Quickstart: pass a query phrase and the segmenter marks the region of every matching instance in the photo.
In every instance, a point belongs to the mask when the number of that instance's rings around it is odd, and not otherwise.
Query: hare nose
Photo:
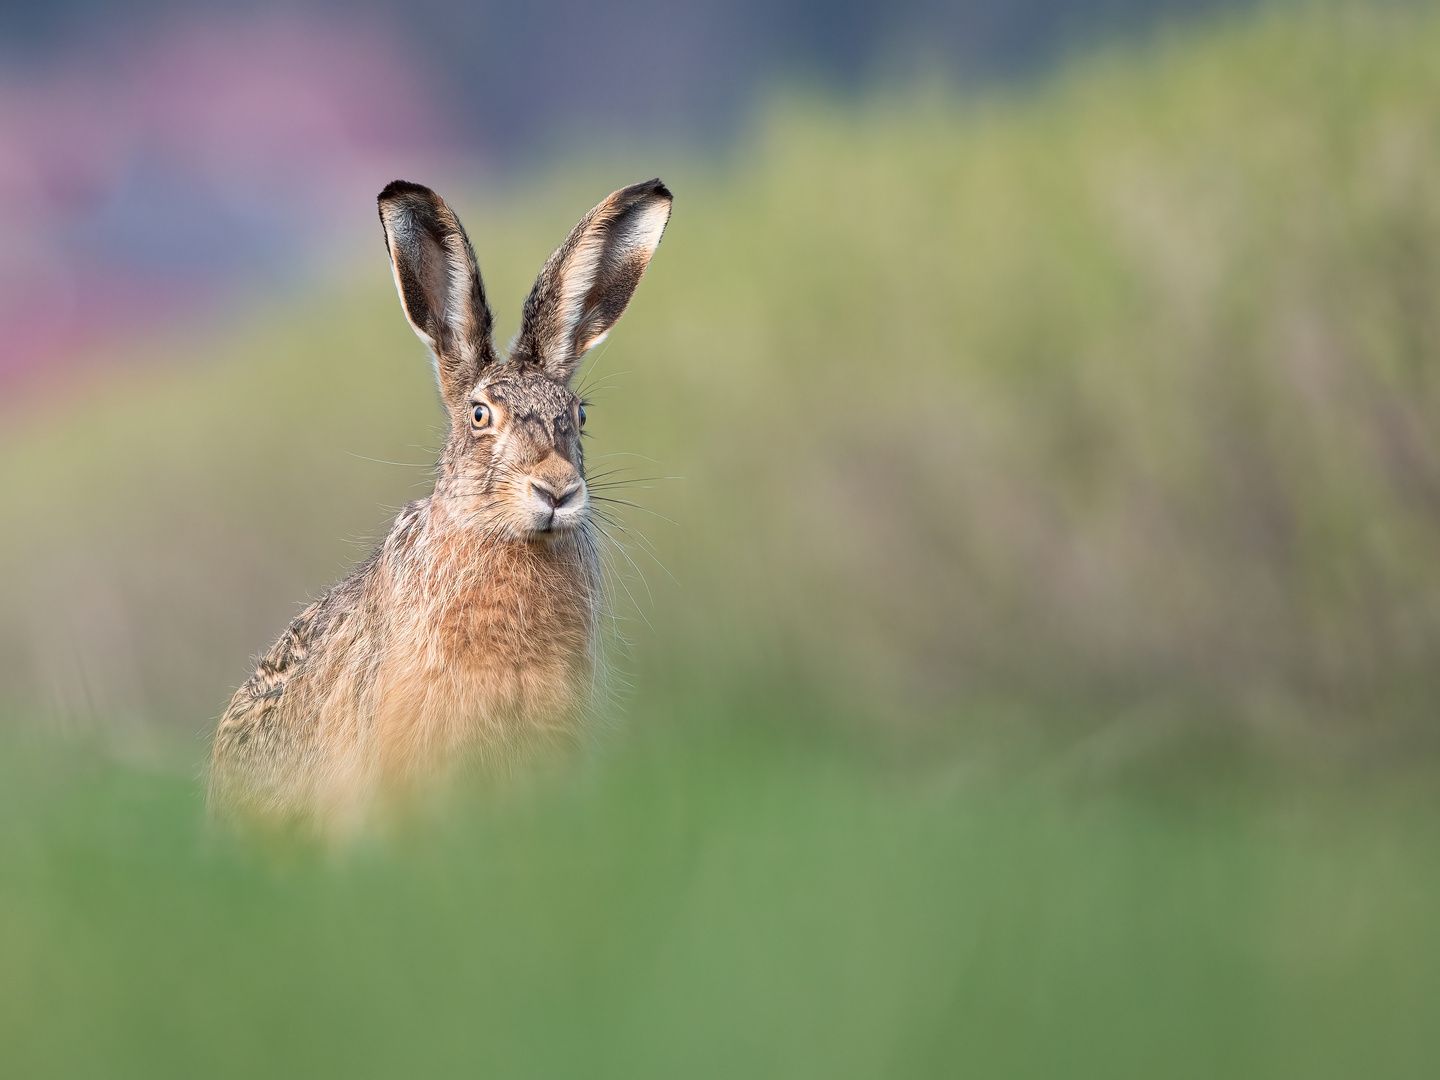
[[[582,489],[582,485],[578,482],[557,493],[552,487],[540,480],[532,477],[529,482],[531,491],[548,507],[552,509],[561,509],[566,507]]]

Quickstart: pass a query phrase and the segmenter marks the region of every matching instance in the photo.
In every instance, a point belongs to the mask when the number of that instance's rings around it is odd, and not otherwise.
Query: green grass
[[[1432,915],[1440,873],[1440,811],[1431,795],[1383,793],[1372,787],[1212,785],[1202,798],[1076,788],[1049,763],[999,776],[949,765],[897,775],[830,748],[693,731],[627,739],[585,776],[554,777],[518,792],[464,798],[439,821],[341,856],[247,848],[206,832],[193,783],[44,745],[8,745],[0,764],[0,1033],[7,1076],[816,1076],[1426,1076],[1440,1049],[1432,1016],[1440,985],[1440,932]]]

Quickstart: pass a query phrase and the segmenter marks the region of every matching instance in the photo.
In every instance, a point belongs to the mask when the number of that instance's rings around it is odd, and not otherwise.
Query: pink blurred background
[[[407,172],[425,175],[457,150],[444,141],[442,119],[415,74],[416,65],[378,25],[272,14],[258,18],[192,19],[168,26],[158,36],[109,49],[93,45],[27,70],[13,66],[0,77],[0,198],[12,212],[0,254],[0,388],[28,382],[109,336],[211,310],[237,282],[259,279],[281,287],[319,265],[385,181]]]

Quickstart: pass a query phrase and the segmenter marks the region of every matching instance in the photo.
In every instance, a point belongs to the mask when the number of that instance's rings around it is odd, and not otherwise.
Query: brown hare
[[[431,351],[449,426],[432,495],[404,506],[383,542],[354,572],[306,608],[262,658],[219,720],[210,773],[210,802],[217,811],[305,821],[329,831],[362,822],[379,803],[436,776],[457,759],[504,757],[516,749],[575,737],[590,703],[596,678],[601,579],[580,437],[586,414],[570,383],[585,352],[604,338],[628,305],[668,222],[672,195],[658,179],[616,191],[585,216],[546,263],[524,305],[521,328],[503,359],[492,341],[492,316],[469,239],[448,204],[426,187],[397,180],[379,195],[379,212],[402,306],[414,330]]]

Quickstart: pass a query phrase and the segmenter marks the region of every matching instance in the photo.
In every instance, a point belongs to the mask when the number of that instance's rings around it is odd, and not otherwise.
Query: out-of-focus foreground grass
[[[1024,99],[963,105],[943,92],[882,97],[849,109],[796,98],[771,110],[748,150],[721,165],[667,164],[678,209],[633,309],[592,367],[592,472],[627,468],[647,513],[617,504],[629,553],[614,556],[628,718],[582,775],[473,799],[395,842],[334,860],[299,851],[277,861],[206,834],[193,773],[209,724],[254,653],[381,528],[390,507],[423,493],[438,420],[427,366],[397,310],[378,237],[349,284],[168,349],[180,361],[117,368],[3,437],[0,474],[10,524],[0,536],[0,696],[17,732],[0,745],[0,1044],[20,1075],[449,1074],[487,1064],[496,1075],[928,1075],[965,1062],[982,1075],[1420,1075],[1435,1058],[1440,810],[1431,796],[1440,605],[1440,21],[1415,7],[1284,10],[1135,55],[1100,59]],[[532,191],[452,199],[471,231],[503,328],[546,253],[600,194],[653,170],[631,161],[572,165]],[[41,714],[98,737],[104,753],[61,747],[26,721]]]
[[[1158,807],[1152,796],[1064,794],[1053,778],[977,784],[957,775],[882,777],[857,762],[810,748],[694,736],[635,746],[587,779],[479,801],[392,844],[329,861],[296,851],[287,860],[238,850],[203,830],[192,784],[180,778],[6,745],[0,761],[0,1074],[18,1077],[305,1076],[865,1077],[942,1075],[1103,1077],[1430,1076],[1440,1040],[1433,1025],[1440,956],[1434,901],[1440,880],[1440,813],[1432,794],[1372,798],[1211,790],[1203,802]]]

